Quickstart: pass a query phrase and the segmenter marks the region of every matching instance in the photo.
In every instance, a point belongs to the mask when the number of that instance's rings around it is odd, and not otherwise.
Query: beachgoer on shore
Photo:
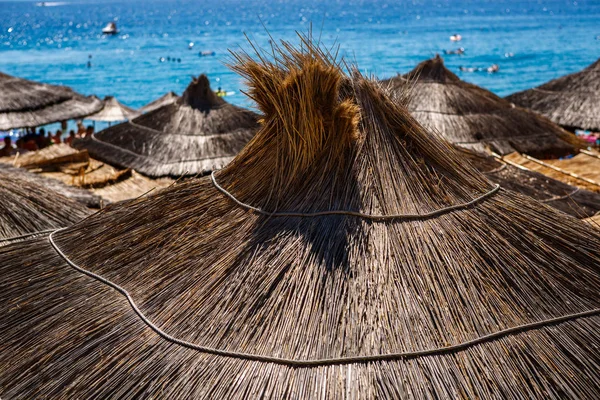
[[[0,151],[0,157],[6,157],[11,156],[16,154],[17,150],[12,144],[12,140],[10,136],[6,136],[4,139],[4,146]]]
[[[51,137],[51,141],[52,140],[54,144],[59,144],[63,141],[61,140],[62,132],[61,130],[57,130],[54,136]]]
[[[89,124],[86,130],[84,138],[85,137],[91,137],[94,133],[94,126]]]
[[[74,130],[70,130],[67,138],[64,139],[64,143],[69,145],[70,146],[71,146],[76,137],[76,134]]]

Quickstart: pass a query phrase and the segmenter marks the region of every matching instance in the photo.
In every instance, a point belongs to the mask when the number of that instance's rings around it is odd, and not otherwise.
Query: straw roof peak
[[[216,94],[211,88],[209,80],[205,74],[201,74],[201,75],[193,79],[178,101],[178,103],[188,105],[194,109],[200,110],[206,112],[213,108],[226,104],[225,100],[218,96]]]
[[[410,81],[421,81],[445,83],[460,82],[460,78],[446,67],[445,67],[443,58],[438,54],[433,58],[422,62],[410,72],[403,77]]]

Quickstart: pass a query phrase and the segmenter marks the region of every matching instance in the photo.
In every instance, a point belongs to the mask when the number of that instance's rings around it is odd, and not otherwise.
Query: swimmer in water
[[[490,73],[495,73],[499,71],[499,66],[496,64],[492,64],[491,66],[487,68],[487,72]]]

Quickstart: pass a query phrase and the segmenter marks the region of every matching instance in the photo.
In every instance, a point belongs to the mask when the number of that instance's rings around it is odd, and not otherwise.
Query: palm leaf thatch
[[[51,85],[28,80],[0,73],[0,130],[6,130],[18,128],[29,128],[70,119],[81,118],[96,112],[102,108],[102,102],[93,96],[85,97],[64,86]]]
[[[109,207],[78,225],[45,238],[4,247],[0,254],[0,360],[0,397],[5,398],[301,398],[596,398],[600,393],[600,317],[596,314],[600,305],[600,231],[530,198],[495,186],[469,166],[450,146],[427,132],[375,82],[356,73],[347,77],[333,59],[305,39],[301,51],[285,43],[274,61],[239,55],[235,69],[249,80],[249,93],[264,113],[262,128],[230,165],[210,177],[187,181],[156,195]],[[137,312],[122,294],[128,292]]]
[[[153,111],[164,106],[172,104],[180,98],[177,94],[171,91],[140,108],[139,111],[146,113]]]
[[[478,151],[484,151],[489,148],[495,152],[503,155],[516,151],[541,157],[558,156],[574,152],[575,137],[547,119],[527,110],[515,107],[511,103],[480,87],[463,81],[445,67],[442,59],[439,55],[434,58],[420,63],[412,72],[382,81],[403,98],[411,88],[408,98],[407,106],[412,115],[425,127],[438,132],[450,142]]]
[[[515,93],[505,98],[515,104],[538,112],[556,123],[569,129],[579,128],[600,131],[600,58],[598,60],[581,71],[552,80],[535,88]]]
[[[91,213],[84,205],[54,190],[44,181],[26,172],[20,172],[14,168],[7,167],[3,165],[0,169],[0,241],[14,237],[51,229],[55,229],[67,226],[77,222]],[[60,187],[61,193],[69,192],[66,188],[55,185]]]
[[[28,181],[34,183],[39,186],[45,187],[60,194],[65,197],[91,208],[101,208],[103,202],[100,196],[84,189],[71,186],[64,183],[59,180],[47,177],[27,171],[26,169],[18,168],[5,164],[0,163],[0,172],[2,177],[10,175],[24,181]]]
[[[76,142],[75,147],[82,149],[87,149],[92,156],[116,166],[133,169],[149,177],[176,177],[203,174],[222,167],[236,155],[254,134],[257,126],[257,116],[251,112],[225,102],[211,90],[208,79],[204,74],[190,84],[180,99],[175,102],[143,115],[133,120],[104,130],[90,138]]]
[[[111,122],[119,121],[123,121],[135,118],[141,114],[140,112],[121,103],[117,99],[112,96],[106,96],[103,101],[102,99],[103,107],[97,112],[86,117],[87,120]]]
[[[507,159],[499,161],[493,157],[480,153],[476,153],[456,146],[456,150],[461,152],[468,161],[478,170],[484,174],[491,181],[500,185],[504,188],[527,195],[539,201],[580,219],[591,217],[600,211],[600,194],[571,185],[526,168]]]

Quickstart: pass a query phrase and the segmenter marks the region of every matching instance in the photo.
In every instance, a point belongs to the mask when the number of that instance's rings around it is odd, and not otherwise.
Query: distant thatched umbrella
[[[112,96],[106,96],[103,101],[103,108],[99,111],[85,118],[85,119],[95,121],[113,122],[118,121],[124,121],[135,118],[141,114],[140,112],[132,108],[125,106]]]
[[[70,119],[81,118],[96,112],[102,108],[102,102],[93,96],[87,97],[81,95],[66,86],[59,86],[46,84],[28,80],[0,73],[0,130],[7,130],[17,128],[29,128]]]
[[[489,179],[507,189],[527,195],[543,203],[580,219],[591,217],[600,211],[600,194],[573,186],[506,160],[501,162],[490,156],[475,153],[457,146],[456,149],[461,152],[466,159]]]
[[[542,157],[559,155],[574,152],[573,146],[563,140],[570,140],[570,134],[545,118],[526,110],[514,107],[511,103],[480,87],[460,80],[457,76],[446,68],[441,57],[437,56],[421,63],[410,73],[383,81],[393,90],[405,95],[408,89],[412,88],[408,101],[408,109],[415,118],[426,127],[433,129],[442,134],[447,140],[467,148],[482,151],[489,147],[494,151],[502,155],[517,151]]]
[[[181,97],[172,91],[147,104],[138,110],[144,113],[150,112],[162,107],[173,103]]]
[[[375,83],[357,74],[347,77],[334,62],[305,42],[303,50],[278,55],[277,64],[240,57],[236,69],[251,80],[249,92],[264,113],[263,127],[230,165],[213,176],[186,182],[148,198],[110,207],[73,227],[46,238],[8,246],[0,255],[0,329],[1,389],[3,398],[312,398],[597,398],[600,391],[600,315],[600,231],[522,195],[496,187],[468,166],[450,146],[429,134]]]
[[[0,176],[4,177],[8,175],[23,181],[28,181],[47,188],[56,192],[87,207],[96,208],[100,208],[102,204],[102,200],[100,196],[92,193],[90,191],[80,188],[70,186],[56,179],[49,178],[44,176],[27,171],[26,169],[14,167],[6,164],[0,164]]]
[[[535,88],[512,94],[505,99],[517,105],[531,109],[544,115],[556,123],[570,129],[580,128],[600,131],[600,59],[581,71],[555,79]]]
[[[53,190],[46,184],[32,174],[3,165],[0,169],[0,244],[5,239],[26,234],[69,226],[92,213],[84,205]],[[65,192],[64,188],[60,188],[61,192]]]
[[[110,164],[126,168],[132,168],[143,174],[152,177],[178,176],[202,174],[221,167],[230,161],[252,137],[257,127],[256,114],[225,102],[211,90],[208,79],[204,74],[190,84],[181,98],[174,103],[162,107],[139,117],[132,121],[117,125],[99,132],[92,137],[75,143],[75,147],[88,150],[92,156]]]

